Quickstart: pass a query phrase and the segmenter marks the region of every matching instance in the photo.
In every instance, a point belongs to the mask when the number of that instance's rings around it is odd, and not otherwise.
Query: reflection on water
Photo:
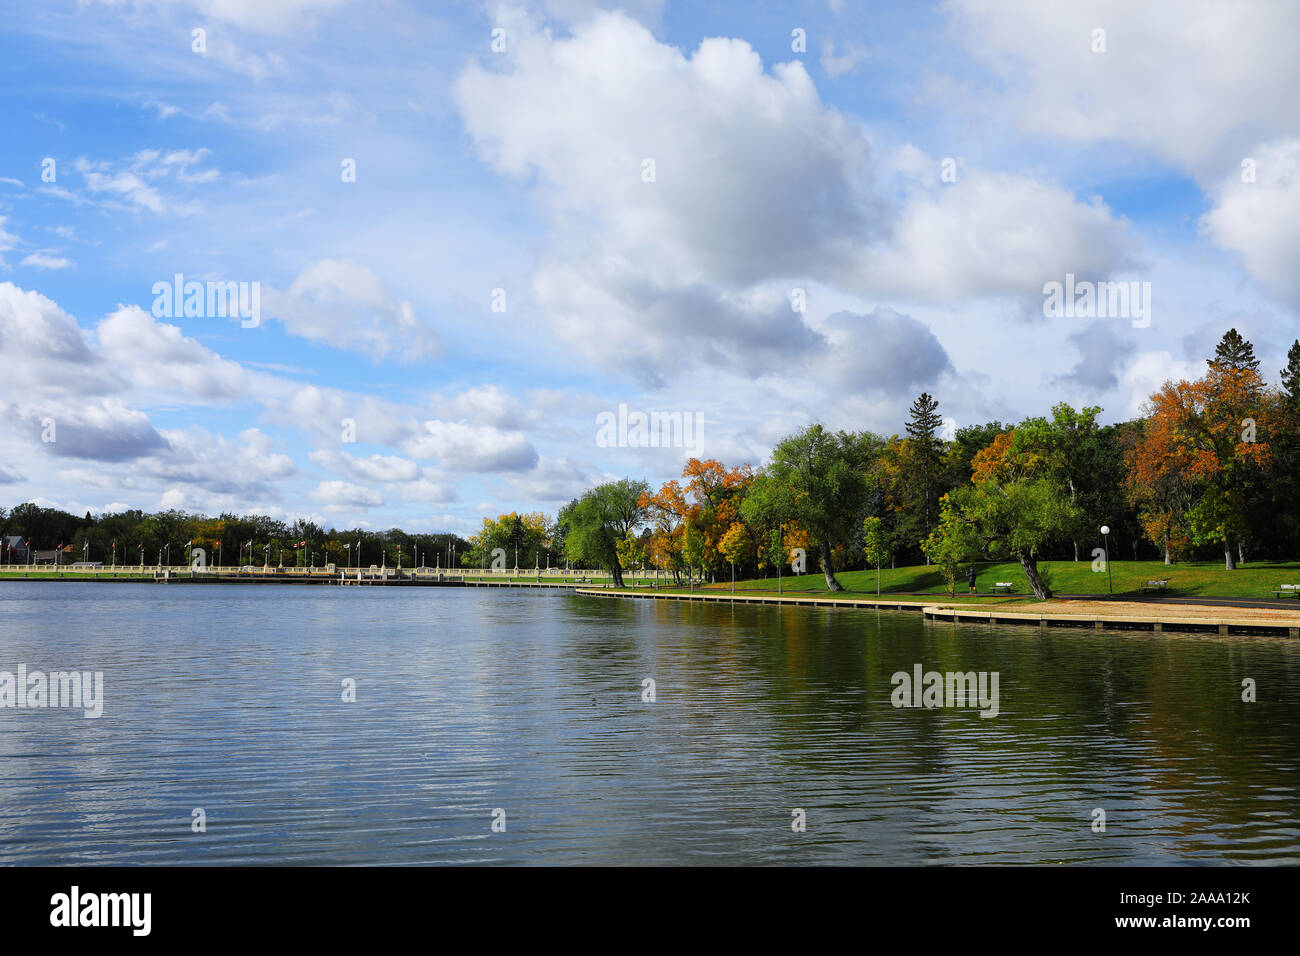
[[[1300,863],[1300,642],[1271,638],[1122,634],[930,623],[908,613],[630,601],[506,590],[48,584],[0,584],[0,666],[104,671],[105,716],[89,721],[78,711],[0,709],[0,863],[773,863]],[[926,670],[1000,673],[1000,714],[984,720],[976,709],[894,709],[890,676],[920,663]],[[1243,677],[1257,681],[1257,703],[1240,701]],[[191,832],[192,809],[206,811],[207,832]],[[807,812],[807,832],[791,832],[794,808]],[[1106,810],[1106,833],[1092,832],[1093,809]],[[346,678],[356,680],[356,703],[341,700]],[[655,680],[655,702],[642,701],[643,679]],[[505,810],[506,832],[491,831],[496,808]]]

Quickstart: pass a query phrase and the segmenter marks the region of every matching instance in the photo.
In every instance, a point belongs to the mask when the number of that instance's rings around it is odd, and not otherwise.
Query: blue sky
[[[1130,418],[1162,380],[1193,375],[1229,324],[1251,337],[1273,378],[1295,334],[1300,294],[1300,106],[1293,95],[1300,8],[1270,3],[1104,2],[793,3],[417,3],[394,0],[89,0],[14,4],[0,31],[0,351],[0,499],[95,511],[125,508],[258,511],[337,525],[471,531],[485,512],[555,509],[589,485],[615,476],[673,479],[689,454],[760,463],[778,438],[808,421],[893,434],[919,391],[934,393],[950,426],[1043,413],[1055,401],[1103,405],[1105,421]],[[1043,285],[1066,276],[1151,284],[1151,323],[1043,315]],[[178,274],[200,282],[258,283],[262,302],[256,327],[223,316],[154,316],[154,285]],[[597,439],[596,417],[620,408],[703,416],[703,440],[693,448],[610,447]]]

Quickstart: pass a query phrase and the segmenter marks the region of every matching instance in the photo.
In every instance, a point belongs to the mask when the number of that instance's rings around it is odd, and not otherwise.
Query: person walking
[[[973,595],[977,594],[976,581],[976,570],[973,564],[968,569],[968,573],[969,593]]]

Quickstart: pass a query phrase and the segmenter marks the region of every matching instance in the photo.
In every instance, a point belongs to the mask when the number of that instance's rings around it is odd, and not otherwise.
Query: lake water
[[[929,623],[909,613],[629,601],[520,590],[0,582],[0,670],[102,670],[105,702],[99,720],[68,709],[0,709],[0,864],[415,864],[438,863],[651,864],[1300,863],[1300,642],[1276,638],[1158,635]],[[973,708],[905,709],[891,706],[892,673],[925,670],[999,673],[999,714],[989,719]],[[1242,679],[1256,680],[1258,702],[1242,703]],[[205,812],[206,832],[192,832],[194,809]],[[791,829],[796,808],[806,813],[806,832]],[[347,679],[356,681],[356,702],[342,701]],[[1092,829],[1098,808],[1105,810],[1105,833]],[[646,678],[654,680],[655,701],[642,700]],[[504,832],[492,831],[496,810],[504,811]]]

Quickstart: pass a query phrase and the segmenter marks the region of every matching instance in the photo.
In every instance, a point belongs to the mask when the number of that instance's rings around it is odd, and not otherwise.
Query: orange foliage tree
[[[1222,542],[1227,570],[1236,568],[1235,546],[1249,535],[1250,489],[1270,463],[1270,445],[1266,439],[1276,401],[1252,367],[1238,368],[1212,363],[1205,377],[1193,382],[1166,383],[1149,401],[1142,439],[1128,455],[1130,495],[1144,510],[1144,528],[1161,545],[1168,535],[1171,549],[1178,544],[1183,521],[1192,542]]]

